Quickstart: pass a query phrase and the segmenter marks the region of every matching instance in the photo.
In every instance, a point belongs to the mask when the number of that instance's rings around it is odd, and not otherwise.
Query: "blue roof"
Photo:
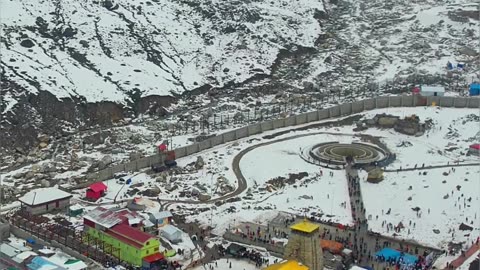
[[[31,263],[27,265],[28,269],[33,270],[47,269],[50,270],[65,270],[65,268],[60,267],[48,261],[44,258],[40,256],[37,256],[32,259]]]
[[[474,83],[470,84],[470,89],[474,88],[478,88],[476,89],[480,88],[480,83]]]
[[[397,250],[389,248],[384,248],[376,253],[375,255],[378,256],[382,256],[386,258],[384,259],[393,259],[398,260],[399,258],[403,258],[403,261],[407,264],[415,264],[417,260],[417,257],[413,255],[407,253],[403,253]]]

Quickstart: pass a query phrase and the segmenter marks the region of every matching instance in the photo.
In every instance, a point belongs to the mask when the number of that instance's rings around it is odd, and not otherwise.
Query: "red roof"
[[[108,188],[107,187],[103,182],[96,182],[98,183],[94,183],[89,186],[89,189],[93,190],[95,192],[99,192],[104,191]]]
[[[154,236],[124,224],[118,224],[111,228],[110,230],[115,233],[130,240],[134,241],[137,243],[142,245],[149,240],[153,238],[154,238]]]
[[[150,263],[162,260],[165,258],[162,254],[158,253],[157,253],[150,255],[143,258],[143,260],[149,263]]]
[[[477,149],[475,150],[480,150],[480,144],[473,144],[469,146],[471,147],[469,148]]]
[[[140,249],[144,246],[143,245],[136,242],[118,234],[110,230],[109,230],[105,232],[107,233],[107,234],[119,240],[124,243],[134,247],[138,249]]]

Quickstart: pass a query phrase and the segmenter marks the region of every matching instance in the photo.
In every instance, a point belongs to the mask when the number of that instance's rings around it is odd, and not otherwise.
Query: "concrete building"
[[[10,225],[7,223],[0,223],[0,242],[2,242],[9,238],[10,236]]]
[[[59,211],[67,209],[69,207],[70,203],[71,194],[54,187],[50,187],[48,188],[41,188],[30,191],[18,199],[21,203],[21,209],[26,211],[33,215],[37,215],[46,213],[54,211]]]
[[[284,259],[289,260],[296,260],[309,268],[309,270],[323,270],[323,253],[320,242],[319,226],[306,220],[295,224],[290,227],[291,231],[284,253]]]
[[[148,213],[150,218],[150,221],[156,225],[159,229],[162,227],[167,225],[171,223],[171,220],[173,216],[170,211],[162,211],[160,212],[152,212]]]
[[[420,88],[420,95],[423,96],[444,96],[445,92],[445,88],[440,86],[432,86],[422,85]]]
[[[160,265],[164,264],[164,256],[159,252],[160,242],[155,236],[143,231],[143,226],[142,221],[139,215],[133,212],[127,210],[123,210],[116,212],[98,206],[97,208],[87,213],[84,217],[84,229],[89,238],[102,242],[103,247],[114,249],[112,254],[120,259],[143,269],[159,269]]]

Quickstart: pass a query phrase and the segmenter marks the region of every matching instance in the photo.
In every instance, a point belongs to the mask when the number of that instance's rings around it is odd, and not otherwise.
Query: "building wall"
[[[29,206],[24,204],[23,207],[25,210],[34,215],[37,215],[46,213],[51,212],[55,210],[64,210],[68,208],[70,204],[70,199],[64,199],[58,201],[58,207],[56,201],[48,203],[49,204],[44,204],[36,206]]]
[[[137,248],[133,246],[127,244],[103,232],[93,228],[87,227],[86,229],[88,234],[93,237],[113,246],[114,247],[120,249],[120,259],[129,263],[133,265],[140,266],[142,265],[142,259],[146,256],[150,255],[159,251],[160,244],[159,240],[155,239],[150,240],[148,243],[141,248]],[[113,255],[118,257],[118,253],[114,251]]]

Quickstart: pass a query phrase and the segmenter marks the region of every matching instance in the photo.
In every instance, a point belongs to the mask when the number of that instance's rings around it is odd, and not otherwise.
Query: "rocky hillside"
[[[462,86],[478,74],[479,5],[463,0],[382,1],[338,0],[251,1],[183,0],[107,0],[67,1],[51,0],[27,1],[4,0],[0,9],[2,28],[0,48],[1,60],[0,148],[28,148],[37,145],[37,135],[42,132],[57,136],[98,125],[108,125],[146,113],[162,115],[186,108],[184,101],[190,95],[208,94],[208,100],[201,98],[197,108],[207,104],[231,104],[231,100],[240,101],[237,95],[257,97],[281,91],[306,95],[329,92],[337,94],[366,90],[365,83],[383,86],[378,91],[391,91],[394,87],[405,90],[413,83],[437,83]],[[449,71],[445,68],[448,62],[465,64],[465,69]]]

